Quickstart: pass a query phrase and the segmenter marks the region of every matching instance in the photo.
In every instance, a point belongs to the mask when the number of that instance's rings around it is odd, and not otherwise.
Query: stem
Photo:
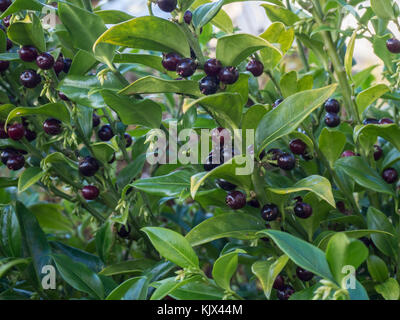
[[[265,71],[265,72],[269,77],[273,83],[280,96],[283,97],[282,93],[280,89],[280,87],[276,80],[272,74],[273,73],[269,70]]]
[[[257,162],[255,164],[252,176],[252,180],[256,195],[260,202],[261,207],[267,203],[268,203],[268,200],[265,192],[263,187],[264,183],[262,176],[259,174],[261,173],[260,166]]]
[[[303,64],[307,72],[310,70],[309,64],[306,57],[304,47],[302,43],[299,39],[296,39],[298,47],[298,51]]]
[[[186,24],[187,23],[183,23],[179,25],[181,29],[185,34],[191,48],[194,52],[196,56],[199,61],[200,66],[203,66],[205,62],[205,58],[202,52],[201,48],[197,39],[193,34],[189,28]]]

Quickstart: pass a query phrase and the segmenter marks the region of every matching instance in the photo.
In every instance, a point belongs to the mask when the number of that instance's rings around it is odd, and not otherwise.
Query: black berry
[[[381,147],[377,145],[374,145],[374,157],[375,161],[378,161],[383,155],[383,151]]]
[[[177,4],[177,0],[158,0],[157,3],[157,4],[162,11],[167,12],[171,12],[176,9]]]
[[[217,77],[213,76],[206,76],[199,81],[199,88],[202,94],[207,95],[213,94],[217,92],[219,87],[219,81]]]
[[[126,143],[125,147],[127,148],[131,146],[132,144],[132,138],[128,133],[124,133],[124,138]]]
[[[9,68],[10,62],[5,60],[0,60],[0,72],[3,72]]]
[[[38,55],[37,49],[32,46],[24,46],[18,51],[20,59],[26,62],[33,62],[36,58]]]
[[[186,24],[190,24],[192,20],[192,12],[188,10],[187,10],[184,15],[184,20]]]
[[[68,97],[62,92],[60,92],[62,91],[58,92],[58,94],[61,100],[62,99],[64,101],[69,101]]]
[[[281,169],[286,170],[292,170],[295,166],[296,162],[295,158],[292,154],[286,153],[282,153],[278,158],[278,165]]]
[[[234,190],[237,186],[236,185],[229,182],[223,179],[217,179],[216,182],[217,185],[222,189],[226,191],[230,191]]]
[[[283,290],[285,285],[285,282],[283,276],[279,275],[275,278],[273,285],[273,288],[277,290]]]
[[[4,11],[12,4],[11,0],[0,0],[0,11]]]
[[[384,170],[382,174],[382,178],[384,179],[386,183],[391,184],[395,183],[396,182],[398,178],[398,174],[396,170],[393,168],[388,168]]]
[[[13,149],[7,148],[8,149],[4,149],[0,154],[1,162],[5,165],[6,165],[9,158],[11,157],[19,154],[19,152]]]
[[[240,209],[244,207],[246,203],[246,195],[243,193],[239,191],[232,191],[227,195],[225,200],[227,205],[232,209],[235,210]]]
[[[339,113],[340,109],[340,103],[335,99],[330,98],[330,99],[327,100],[324,105],[326,112],[333,113]]]
[[[89,177],[94,175],[99,169],[99,164],[97,160],[94,158],[89,156],[87,157],[86,157],[79,162],[79,172],[84,176],[85,176]]]
[[[7,28],[9,27],[10,23],[11,15],[6,16],[5,19],[4,17],[2,21],[4,26]]]
[[[131,231],[131,229],[129,225],[128,224],[128,228],[124,227],[126,226],[124,225],[123,224],[117,233],[119,237],[123,238],[127,238],[129,235]]]
[[[232,84],[234,83],[238,80],[239,76],[239,72],[238,72],[237,68],[236,68],[232,66],[228,66],[221,69],[221,70],[219,73],[219,77],[220,81],[226,84]]]
[[[274,148],[267,151],[268,160],[277,161],[280,155],[281,155],[284,153],[279,149]],[[260,155],[260,159],[263,159],[264,156],[262,152]],[[278,164],[272,163],[270,164],[273,166],[278,167]]]
[[[276,108],[279,104],[283,102],[283,99],[280,98],[278,99],[273,103],[272,108]]]
[[[295,139],[290,141],[289,147],[292,153],[297,155],[301,155],[305,153],[307,145],[300,139]]]
[[[97,114],[93,113],[92,118],[92,126],[94,127],[98,127],[96,126],[100,125],[100,118]]]
[[[373,124],[379,124],[379,121],[377,119],[373,118],[368,118],[364,120],[363,119],[363,123],[364,125]]]
[[[45,120],[43,124],[43,130],[49,135],[57,135],[61,133],[62,131],[62,125],[61,121],[58,120],[53,118],[48,118],[50,119]]]
[[[0,139],[8,139],[9,137],[6,129],[5,128],[5,124],[4,122],[0,122]]]
[[[211,153],[208,155],[206,160],[204,164],[204,170],[206,171],[210,171],[214,169],[223,163],[223,156],[221,151],[219,159],[215,159],[215,160],[213,164],[213,152],[209,152]]]
[[[25,71],[20,75],[20,81],[23,86],[27,88],[35,88],[41,81],[41,77],[33,70],[29,69]]]
[[[23,155],[21,154],[17,154],[9,157],[6,163],[7,168],[11,170],[16,171],[20,169],[24,166],[25,162],[25,159]]]
[[[25,135],[26,139],[30,142],[35,140],[36,138],[36,132],[32,131],[28,129],[26,129]]]
[[[254,60],[249,61],[246,67],[246,70],[250,72],[256,77],[257,77],[261,76],[264,70],[264,65],[258,60],[252,59]]]
[[[267,204],[263,206],[261,210],[261,217],[266,221],[272,221],[276,220],[279,215],[279,211],[278,207],[274,204]]]
[[[186,59],[181,59],[178,63],[176,67],[176,71],[178,75],[185,78],[190,76],[193,75],[196,70],[197,66],[193,59],[188,58],[184,58]]]
[[[341,155],[342,158],[348,157],[352,157],[357,155],[353,152],[354,151],[349,150],[345,150]]]
[[[305,282],[309,281],[313,278],[314,274],[311,272],[304,269],[300,267],[297,267],[296,269],[296,273],[299,279]]]
[[[329,127],[337,127],[340,123],[340,118],[338,114],[334,113],[326,113],[325,118],[324,120],[326,125]]]
[[[247,204],[252,207],[256,208],[260,208],[260,204],[258,200],[256,199],[252,199],[248,201]]]
[[[13,140],[15,140],[17,141],[21,139],[25,136],[25,127],[20,123],[15,123],[9,127],[7,132],[9,137]]]
[[[36,63],[39,68],[44,70],[48,70],[52,68],[55,62],[53,56],[50,54],[46,52],[44,52],[39,55],[38,55],[36,59]]]
[[[220,61],[216,59],[210,59],[206,61],[203,68],[204,68],[204,72],[209,76],[218,76],[222,68],[222,65]]]
[[[13,47],[13,43],[8,37],[6,40],[6,49],[7,51],[11,49]]]
[[[162,64],[165,69],[169,71],[176,71],[177,65],[182,59],[180,55],[176,53],[170,53],[163,55]]]
[[[394,38],[393,38],[386,40],[386,46],[388,50],[392,53],[396,53],[394,54],[400,53],[400,41]]]
[[[303,202],[299,202],[295,205],[294,210],[294,212],[296,216],[300,218],[305,219],[311,216],[312,214],[312,207],[308,204]]]
[[[105,124],[107,125],[104,125],[99,129],[98,134],[99,139],[103,141],[107,141],[111,140],[111,139],[114,135],[114,134],[110,125],[109,124]]]
[[[295,292],[293,288],[289,285],[284,285],[283,289],[277,291],[277,296],[279,300],[288,300],[293,293]]]
[[[379,124],[392,124],[395,122],[391,119],[387,118],[383,118],[379,120]]]
[[[63,72],[64,66],[64,62],[63,58],[59,57],[55,62],[53,68],[56,73],[57,74],[59,74],[62,70]]]
[[[69,58],[66,58],[63,60],[64,64],[63,69],[64,73],[68,73],[70,69],[72,62],[73,61]]]
[[[82,192],[82,196],[87,200],[93,200],[97,198],[99,194],[99,190],[96,186],[88,185],[86,186],[84,186],[81,191]]]

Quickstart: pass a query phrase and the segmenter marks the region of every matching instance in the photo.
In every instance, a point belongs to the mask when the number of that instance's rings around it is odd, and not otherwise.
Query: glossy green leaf
[[[367,125],[359,125],[355,127],[354,132],[354,139],[356,142],[359,141],[366,147],[372,146],[375,143],[378,136],[383,138],[391,143],[400,151],[400,128],[398,125],[394,124],[378,125],[380,124],[369,124]]]
[[[218,258],[215,262],[213,266],[212,274],[216,284],[225,290],[229,291],[231,290],[230,286],[230,282],[232,277],[236,271],[238,263],[238,253],[245,253],[245,251],[240,249],[236,249],[236,250],[223,255]]]
[[[296,129],[307,116],[317,108],[328,98],[332,95],[336,88],[336,84],[319,89],[304,91],[293,95],[286,99],[274,109],[267,113],[260,122],[256,131],[255,142],[256,149],[258,154],[269,144],[283,136],[287,135]]]
[[[30,261],[30,259],[24,259],[21,258],[17,259],[13,259],[3,264],[0,263],[0,278],[1,278],[11,269],[15,266],[17,265],[24,264],[28,264]]]
[[[115,57],[114,58],[114,63],[119,63],[126,64],[124,63],[135,64],[140,64],[145,66],[150,67],[163,73],[168,73],[168,72],[162,65],[162,57],[160,56],[148,54],[134,53],[116,53]]]
[[[40,2],[35,0],[16,0],[12,2],[12,4],[0,15],[0,19],[3,19],[9,15],[16,13],[22,10],[26,10],[41,11],[44,5]]]
[[[389,272],[385,262],[379,257],[375,255],[370,255],[367,260],[367,265],[368,271],[374,281],[381,283],[388,279],[389,275]]]
[[[6,256],[11,257],[22,257],[21,252],[22,254],[22,237],[21,230],[14,206],[8,205],[6,206],[0,206],[0,249]]]
[[[18,178],[12,178],[4,177],[0,177],[0,188],[5,188],[15,186],[19,185],[18,184]]]
[[[319,139],[319,147],[321,151],[330,163],[332,165],[340,156],[345,146],[346,142],[346,136],[340,131],[336,130],[332,130],[325,127],[321,132]]]
[[[224,4],[225,0],[219,0],[219,1],[207,3],[200,6],[196,8],[193,12],[193,16],[192,21],[193,25],[197,28],[200,28],[204,26],[214,18],[218,13]]]
[[[133,18],[135,18],[133,16],[128,13],[124,11],[114,10],[96,10],[94,13],[99,16],[103,20],[104,24],[116,24],[124,22]]]
[[[87,51],[83,50],[78,50],[78,51],[75,55],[72,60],[72,62],[69,72],[68,70],[68,75],[71,76],[82,76],[86,74],[96,63],[97,62],[93,55]]]
[[[18,192],[22,192],[26,190],[31,186],[33,185],[42,178],[45,173],[41,168],[37,167],[32,167],[25,169],[21,175],[20,176],[18,182]]]
[[[233,212],[231,213],[224,213],[208,219],[204,221],[192,229],[186,236],[186,238],[192,246],[197,246],[217,239],[230,237],[240,239],[257,239],[257,232],[263,230],[265,226],[262,220],[251,215],[247,214]]]
[[[224,291],[216,286],[212,286],[208,283],[201,280],[191,282],[187,283],[170,293],[169,295],[175,299],[180,300],[222,300],[225,294]]]
[[[265,9],[267,15],[271,22],[281,22],[285,24],[287,26],[291,26],[295,23],[300,20],[298,16],[296,14],[289,10],[281,6],[277,6],[268,4],[264,4],[260,5]]]
[[[146,227],[141,229],[146,233],[153,245],[160,254],[161,256],[183,268],[191,267],[198,268],[199,266],[199,260],[196,254],[192,248],[188,240],[178,233],[174,231],[168,229],[156,227]]]
[[[393,19],[395,18],[395,14],[393,8],[393,4],[391,0],[371,0],[371,7],[374,12],[379,18],[384,19]]]
[[[373,86],[363,91],[358,94],[356,100],[359,113],[361,117],[365,109],[379,98],[384,94],[390,91],[390,89],[387,85],[383,84],[379,84],[374,86]]]
[[[347,74],[350,79],[352,79],[352,71],[353,59],[355,44],[357,33],[358,30],[355,30],[353,33],[347,46],[347,48],[345,56],[345,69]]]
[[[105,222],[102,227],[97,230],[95,239],[96,247],[97,252],[100,258],[104,262],[106,262],[108,256],[113,244],[113,239],[114,239],[112,231],[111,223],[109,221]]]
[[[153,16],[145,16],[143,17],[135,18],[116,25],[112,27],[102,34],[97,40],[95,44],[95,47],[103,42],[126,47],[165,52],[176,52],[185,57],[190,57],[190,48],[185,35],[181,29],[175,24],[167,20]],[[167,37],[164,35],[166,34],[170,35]]]
[[[36,15],[28,16],[23,20],[12,23],[7,30],[7,34],[8,38],[14,42],[20,45],[32,45],[36,47],[40,51],[46,51],[46,47],[43,28],[39,19]]]
[[[103,142],[98,142],[91,145],[92,151],[93,149],[93,153],[94,157],[104,163],[108,163],[113,157],[113,156],[117,150],[110,144]]]
[[[280,49],[282,53],[286,53],[291,47],[294,40],[294,29],[290,28],[286,29],[285,25],[281,22],[274,22],[261,34],[258,36],[266,40],[272,44],[277,45],[279,49]]]
[[[400,294],[400,288],[399,284],[397,280],[393,278],[389,278],[383,283],[379,284],[375,286],[375,290],[384,297],[385,300],[399,300]]]
[[[144,300],[146,299],[149,283],[149,278],[142,276],[144,277],[137,277],[129,279],[124,282],[116,288],[107,296],[106,300]]]
[[[29,209],[36,217],[38,221],[41,228],[48,230],[57,231],[72,231],[72,225],[71,221],[62,214],[63,206],[57,204],[51,203],[38,203],[29,207]]]
[[[100,274],[98,275],[111,276],[125,274],[141,273],[146,269],[152,266],[155,262],[151,260],[143,258],[142,259],[138,259],[125,261],[114,264],[106,267],[98,273]]]
[[[182,280],[176,280],[176,277],[173,277],[162,280],[157,283],[157,285],[156,289],[152,295],[150,299],[151,300],[160,300],[164,298],[168,295],[172,293],[176,290],[188,283],[200,280],[202,278],[199,276],[195,276]]]

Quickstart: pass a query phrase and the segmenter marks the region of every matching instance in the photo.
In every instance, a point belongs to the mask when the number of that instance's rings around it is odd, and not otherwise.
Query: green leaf
[[[295,71],[291,71],[281,76],[280,87],[282,92],[283,98],[286,98],[294,94],[298,91],[297,88],[297,72]]]
[[[375,191],[393,195],[393,191],[390,187],[381,177],[377,172],[369,167],[361,157],[356,156],[352,157],[347,157],[336,160],[334,167],[341,169],[345,172],[347,176],[351,178],[361,186]]]
[[[258,238],[257,232],[263,230],[265,226],[262,220],[251,215],[240,213],[224,213],[208,219],[202,222],[192,229],[186,236],[186,238],[192,246],[197,246],[217,239],[230,237],[238,239],[249,240]]]
[[[146,300],[149,283],[149,279],[144,276],[141,277],[137,277],[129,279],[124,282],[116,288],[107,296],[106,300]]]
[[[43,30],[40,19],[35,15],[27,15],[25,19],[23,20],[12,23],[8,28],[7,33],[8,38],[13,42],[23,46],[24,45],[32,45],[36,47],[40,51],[46,51],[46,47]]]
[[[32,205],[29,209],[36,217],[38,221],[41,228],[49,230],[62,231],[72,231],[72,225],[70,220],[69,220],[62,214],[63,206],[52,203],[40,203]]]
[[[374,281],[379,282],[383,282],[388,279],[389,275],[389,272],[385,262],[382,259],[375,255],[370,255],[367,260],[367,265],[368,271]]]
[[[262,233],[272,238],[279,248],[295,263],[299,266],[324,278],[329,280],[333,280],[333,276],[329,268],[329,266],[323,251],[307,242],[288,233],[275,230],[263,230]]]
[[[366,147],[372,146],[375,143],[378,136],[383,138],[391,143],[400,151],[400,127],[396,124],[387,124],[383,125],[377,124],[370,124],[366,125],[357,125],[354,130],[354,141],[358,142],[359,141]]]
[[[26,190],[31,186],[41,179],[42,177],[45,173],[41,168],[37,167],[32,167],[25,169],[21,175],[20,176],[18,182],[18,192],[22,192]]]
[[[319,147],[321,151],[327,159],[331,165],[339,158],[345,146],[346,142],[346,137],[341,131],[329,129],[325,127],[321,132],[319,139]]]
[[[180,300],[222,300],[225,294],[223,290],[202,280],[193,281],[189,282],[178,288],[169,294],[172,298]]]
[[[286,53],[291,47],[294,40],[294,29],[290,28],[286,29],[285,25],[280,22],[273,22],[268,28],[268,29],[258,36],[266,40],[270,43],[275,45],[276,44],[282,53]]]
[[[197,81],[189,80],[167,80],[159,78],[152,76],[147,76],[137,80],[118,92],[125,95],[138,94],[161,93],[178,93],[190,95],[197,97],[201,95]]]
[[[78,51],[73,58],[70,69],[68,72],[68,76],[82,76],[86,74],[96,63],[97,62],[93,55],[93,54],[90,53],[84,50],[78,50]]]
[[[347,74],[350,79],[352,79],[352,70],[354,50],[357,33],[358,30],[355,30],[353,33],[347,46],[345,57],[345,69]]]
[[[152,295],[150,299],[151,300],[161,300],[168,295],[186,284],[192,282],[200,280],[202,278],[199,276],[195,276],[182,280],[176,280],[176,277],[173,277],[162,280],[156,283],[157,287],[157,288]]]
[[[400,294],[400,288],[399,284],[397,280],[393,278],[388,278],[384,283],[376,285],[375,288],[376,291],[383,296],[385,300],[399,300]]]
[[[295,23],[300,20],[298,16],[296,14],[289,10],[281,6],[277,6],[268,4],[264,4],[260,5],[265,9],[267,15],[271,22],[281,22],[285,24],[287,26],[291,26]]]
[[[15,186],[19,185],[18,184],[18,180],[20,179],[16,178],[0,177],[0,188],[5,188]]]
[[[269,300],[274,282],[276,278],[280,273],[286,265],[289,259],[288,255],[281,255],[277,260],[273,262],[269,260],[264,261],[258,261],[253,264],[251,268],[253,273],[259,279],[263,289],[265,295]]]
[[[0,19],[3,19],[9,15],[16,13],[22,10],[42,11],[42,9],[44,5],[38,1],[34,0],[14,0],[11,5],[1,14]]]
[[[74,288],[79,291],[84,292],[95,298],[100,299],[104,299],[104,288],[102,283],[98,275],[91,270],[84,264],[75,262],[67,256],[59,254],[54,254],[52,257],[57,266],[57,270],[65,281]]]
[[[384,19],[389,19],[387,20],[395,19],[395,15],[393,7],[394,7],[392,1],[390,0],[371,0],[371,7],[374,12],[379,18]]]
[[[22,254],[22,238],[21,229],[14,207],[10,205],[5,206],[0,206],[0,249],[6,256],[11,257],[22,257],[21,252]]]
[[[383,61],[385,65],[388,69],[390,73],[394,73],[395,69],[394,60],[397,59],[397,55],[392,53],[388,50],[387,51],[386,42],[387,40],[392,37],[391,34],[386,34],[383,36],[375,36],[373,39],[373,45],[374,53]]]
[[[332,192],[332,188],[329,180],[324,177],[316,175],[312,175],[301,180],[296,183],[291,187],[285,188],[268,188],[268,190],[274,193],[281,194],[288,194],[306,190],[310,191],[316,194],[320,198],[324,200],[332,206],[336,207],[334,198]]]
[[[213,266],[212,275],[217,285],[224,289],[231,292],[230,283],[232,277],[236,271],[238,263],[238,253],[246,253],[245,251],[240,249],[236,249],[236,250],[223,255],[218,258],[215,262]]]
[[[30,261],[30,259],[24,259],[21,258],[17,259],[13,259],[3,264],[0,263],[0,279],[12,268],[17,265],[22,264],[28,264]]]
[[[98,273],[100,274],[98,275],[111,276],[124,274],[141,273],[148,268],[152,266],[155,262],[151,260],[143,258],[140,259],[130,260],[117,263],[106,267]]]
[[[336,88],[336,84],[319,89],[303,91],[295,94],[286,99],[274,109],[269,112],[263,117],[258,126],[256,131],[255,142],[257,156],[261,153],[262,149],[274,141],[292,132],[305,120],[307,116],[317,108],[327,99],[332,95]]]
[[[92,144],[91,147],[93,151],[93,156],[98,160],[99,160],[104,163],[108,163],[113,157],[113,156],[117,150],[110,144],[105,142],[99,142]]]
[[[193,267],[198,269],[199,265],[199,260],[196,254],[192,248],[190,243],[183,236],[176,232],[168,229],[157,227],[146,227],[141,229],[146,233],[153,245],[160,254],[161,256],[183,268]]]
[[[103,20],[104,24],[116,24],[124,22],[133,18],[135,18],[134,17],[126,12],[118,10],[96,10],[94,13],[100,17]]]
[[[97,230],[95,238],[96,248],[98,254],[100,258],[103,262],[106,262],[109,254],[111,250],[113,243],[113,239],[114,239],[112,231],[112,227],[110,221],[108,221],[98,230]]]
[[[380,84],[373,86],[361,92],[357,95],[356,101],[358,109],[360,115],[361,117],[365,109],[379,98],[384,94],[390,91],[390,89],[387,85],[383,84]]]
[[[116,53],[115,57],[114,58],[114,63],[120,63],[139,64],[150,67],[161,72],[162,73],[168,73],[168,71],[163,67],[162,62],[162,57],[160,56],[153,55],[149,54],[133,53]]]
[[[113,26],[101,35],[97,40],[94,46],[95,47],[103,42],[126,47],[140,49],[165,52],[176,52],[185,57],[190,57],[190,48],[183,31],[174,23],[164,19],[153,16],[144,16],[127,21]]]
[[[216,50],[216,58],[221,61],[222,64],[226,66],[235,66],[260,49],[268,47],[281,55],[280,51],[266,40],[260,37],[255,36],[250,34],[234,34],[230,35],[224,36],[218,39]]]
[[[367,259],[368,255],[368,250],[366,246],[360,241],[355,239],[348,238],[344,233],[336,233],[330,240],[327,247],[326,253],[326,257],[332,273],[337,283],[341,285],[342,288],[345,288],[345,283],[342,283],[343,278],[347,275],[343,272],[343,268],[348,265],[353,267],[356,269]]]
[[[196,8],[193,12],[192,22],[195,27],[199,29],[204,26],[214,18],[218,13],[224,4],[225,0],[220,0],[218,1],[204,4]]]

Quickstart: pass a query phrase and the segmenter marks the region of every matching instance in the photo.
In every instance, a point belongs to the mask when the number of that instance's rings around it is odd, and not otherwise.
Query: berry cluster
[[[324,107],[327,113],[326,113],[324,121],[327,126],[330,127],[337,127],[340,123],[340,118],[339,114],[340,110],[340,103],[335,99],[330,98],[332,99],[329,99],[325,102]]]
[[[377,120],[379,119],[371,118],[367,118],[363,120],[363,124],[365,125],[372,124],[378,124],[383,125],[388,124],[392,124],[395,122],[392,119],[388,118],[384,118]]]

